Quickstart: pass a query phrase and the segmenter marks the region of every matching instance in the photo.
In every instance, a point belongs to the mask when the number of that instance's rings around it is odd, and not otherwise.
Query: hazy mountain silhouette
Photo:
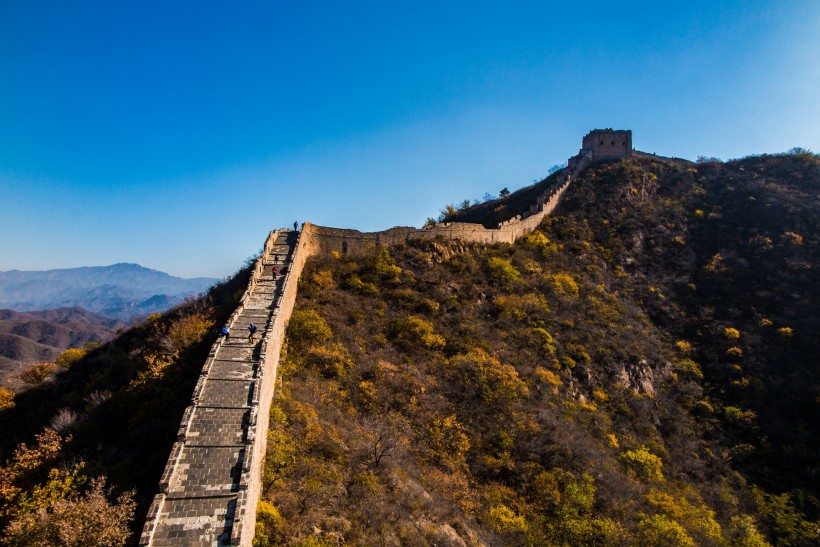
[[[204,291],[216,280],[211,278],[200,278],[184,279],[134,264],[120,263],[109,266],[31,271],[12,270],[0,273],[0,306],[20,311],[43,310],[76,306],[114,318],[126,319],[164,310],[182,301],[186,296]]]

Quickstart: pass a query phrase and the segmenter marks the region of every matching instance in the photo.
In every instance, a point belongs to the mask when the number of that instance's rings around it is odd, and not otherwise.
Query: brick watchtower
[[[632,157],[632,134],[631,130],[615,130],[608,128],[606,129],[596,129],[589,132],[582,140],[582,149],[581,153],[591,155],[590,159],[594,162],[605,160],[618,160]]]

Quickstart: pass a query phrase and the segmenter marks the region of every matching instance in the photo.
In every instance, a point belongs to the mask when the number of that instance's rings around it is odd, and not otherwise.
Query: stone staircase
[[[257,264],[242,302],[229,321],[230,339],[220,338],[213,346],[194,391],[191,404],[184,413],[179,432],[160,483],[160,493],[155,497],[148,514],[139,545],[152,546],[208,545],[212,546],[249,545],[253,535],[253,515],[244,515],[249,510],[255,511],[259,477],[254,477],[264,455],[264,442],[256,443],[257,435],[265,436],[268,420],[259,418],[260,411],[266,418],[272,394],[281,340],[277,340],[275,355],[266,360],[266,353],[272,337],[282,338],[283,329],[276,320],[290,271],[298,234],[288,230],[272,232]],[[248,325],[253,322],[258,329],[252,342],[248,338]],[[271,274],[274,264],[280,270],[275,277]],[[242,530],[242,523],[251,523],[250,530]]]

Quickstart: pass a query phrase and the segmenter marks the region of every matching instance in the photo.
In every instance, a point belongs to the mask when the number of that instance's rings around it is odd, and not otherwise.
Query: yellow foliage
[[[527,529],[527,524],[524,517],[516,513],[504,504],[491,506],[487,515],[490,526],[497,532],[525,532]]]
[[[336,284],[330,269],[324,269],[311,274],[310,280],[320,291],[330,291],[336,289]]]
[[[436,333],[432,323],[419,316],[414,315],[410,315],[393,321],[390,326],[390,331],[391,335],[404,345],[409,346],[420,344],[422,346],[429,349],[441,349],[445,347],[446,343],[444,337]]]
[[[704,377],[702,370],[699,364],[690,358],[682,358],[674,361],[675,370],[680,373],[701,381]]]
[[[611,433],[611,434],[606,435],[609,442],[609,446],[616,449],[619,448],[619,443],[616,435]]]
[[[400,275],[402,272],[402,268],[395,264],[395,262],[390,255],[387,246],[380,246],[376,254],[375,265],[375,269],[378,274],[392,282],[396,282],[400,281]]]
[[[55,359],[54,364],[61,369],[67,369],[71,364],[85,356],[87,349],[85,348],[70,348],[65,350]]]
[[[549,306],[547,300],[543,295],[531,293],[527,293],[522,295],[511,295],[499,296],[494,299],[493,303],[498,312],[501,317],[520,321],[532,316],[538,316],[549,312]]]
[[[21,489],[15,484],[19,477],[55,459],[59,454],[62,447],[63,440],[54,430],[47,428],[35,437],[37,442],[36,446],[29,448],[24,442],[18,446],[6,467],[0,469],[0,517],[8,514],[14,502],[21,493]]]
[[[491,277],[497,281],[500,282],[506,283],[518,280],[521,276],[519,271],[513,266],[509,260],[496,257],[492,257],[488,259],[488,265]]]
[[[168,335],[173,347],[177,353],[202,340],[208,332],[214,326],[214,322],[207,313],[196,312],[191,314],[180,317],[171,324],[168,330]]]
[[[592,395],[595,400],[599,402],[603,402],[607,400],[608,399],[608,395],[603,390],[599,388],[594,388],[596,389],[593,389]]]
[[[567,273],[560,272],[551,276],[550,279],[552,286],[557,293],[570,296],[578,296],[579,292],[578,285],[573,276]]]
[[[0,387],[0,412],[9,409],[13,408],[15,406],[14,397],[14,393],[4,387]]]
[[[476,387],[485,403],[491,404],[496,403],[509,403],[521,397],[526,397],[528,393],[526,385],[519,377],[515,368],[507,364],[503,364],[480,348],[474,348],[467,353],[454,356],[450,361],[450,365],[455,368],[457,373],[464,384]]]
[[[686,497],[682,496],[676,498],[670,494],[653,489],[646,495],[647,501],[658,510],[682,525],[689,533],[712,542],[719,543],[722,537],[722,529],[715,519],[715,512],[701,501],[698,505],[693,505]]]
[[[267,546],[278,544],[277,531],[283,526],[284,520],[274,505],[264,500],[258,500],[255,530],[253,542],[253,547],[269,547]]]
[[[558,375],[551,371],[538,366],[535,370],[535,377],[540,381],[546,384],[554,386],[558,386],[562,385],[562,381]]]
[[[382,488],[377,476],[372,471],[364,470],[354,476],[352,480],[353,484],[362,488],[371,494],[376,495],[381,493]]]
[[[299,349],[306,349],[314,345],[320,344],[328,340],[332,337],[332,331],[322,316],[316,310],[294,310],[287,327],[287,331],[288,343]]]
[[[725,338],[730,339],[737,339],[740,337],[740,333],[737,329],[729,327],[725,327],[723,333]]]
[[[663,465],[660,457],[650,452],[644,445],[634,450],[629,450],[622,453],[619,457],[626,466],[629,471],[638,477],[650,481],[659,481],[663,480],[663,476],[662,469]]]
[[[777,329],[778,334],[786,338],[789,338],[793,336],[793,329],[789,327],[783,327]]]
[[[150,351],[146,351],[142,357],[147,366],[140,371],[135,379],[129,385],[130,388],[137,388],[148,384],[163,377],[167,368],[175,362],[175,356],[162,354]]]
[[[754,424],[757,420],[757,416],[755,412],[751,410],[743,410],[737,407],[731,406],[727,406],[723,408],[726,418],[731,422],[732,422],[749,426]]]
[[[557,252],[558,246],[550,241],[550,239],[542,232],[537,230],[521,238],[521,242],[526,246],[539,252],[543,256],[548,256]]]
[[[471,445],[463,426],[454,415],[442,418],[438,417],[433,419],[427,429],[427,436],[431,451],[431,456],[434,461],[452,467],[463,464],[465,456]]]
[[[653,515],[642,518],[638,525],[640,542],[641,545],[655,545],[667,547],[695,547],[695,543],[682,526],[672,519],[663,515]]]
[[[49,470],[47,483],[36,485],[28,492],[23,493],[16,501],[11,511],[12,518],[17,518],[41,508],[49,507],[58,500],[66,497],[70,494],[79,490],[89,480],[85,473],[85,464],[81,462],[69,469],[64,469],[56,467]]]
[[[676,348],[683,354],[689,354],[692,348],[691,343],[682,340],[678,340],[675,344]]]
[[[374,410],[378,401],[378,392],[375,384],[370,381],[361,381],[359,384],[359,400],[365,410]]]
[[[730,524],[730,537],[731,545],[738,547],[771,547],[771,544],[766,541],[764,536],[758,531],[753,517],[749,515],[740,515],[732,517]]]
[[[306,363],[317,368],[322,375],[328,378],[342,378],[346,377],[348,372],[353,366],[353,362],[347,357],[345,348],[340,344],[335,344],[330,348],[319,346],[313,347],[308,352]]]
[[[120,495],[114,504],[107,499],[104,476],[92,480],[88,491],[81,496],[76,492],[55,501],[48,507],[26,514],[11,522],[5,531],[7,542],[12,545],[55,545],[93,547],[107,547],[124,546],[130,535],[129,524],[133,517],[135,505],[133,492]]]

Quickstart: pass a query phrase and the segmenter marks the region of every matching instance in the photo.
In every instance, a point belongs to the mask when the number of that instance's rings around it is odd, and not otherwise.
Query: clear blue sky
[[[3,0],[0,4],[0,269],[40,269],[133,262],[184,277],[229,275],[260,248],[269,229],[307,220],[324,225],[376,230],[396,225],[420,225],[447,203],[527,185],[578,150],[582,135],[592,128],[632,128],[636,149],[692,159],[700,155],[733,158],[799,146],[820,151],[820,4],[817,0],[646,2],[458,2],[250,2],[55,1]]]

